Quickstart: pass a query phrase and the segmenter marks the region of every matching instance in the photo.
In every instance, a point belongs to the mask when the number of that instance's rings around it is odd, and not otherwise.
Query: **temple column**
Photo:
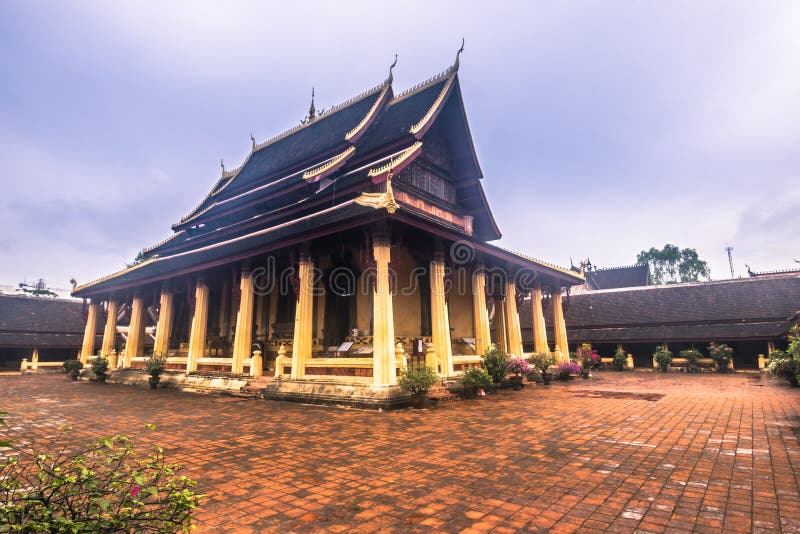
[[[375,235],[373,239],[373,254],[376,265],[376,280],[373,301],[373,377],[374,386],[397,384],[395,358],[395,341],[393,315],[393,299],[390,288],[389,264],[391,252],[389,234],[381,233]]]
[[[446,301],[444,277],[445,273],[445,265],[443,253],[437,252],[434,259],[430,264],[431,283],[430,281],[431,303],[432,342],[435,348],[441,374],[446,377],[453,376],[452,349],[449,320],[448,306]]]
[[[127,368],[131,366],[132,358],[141,357],[143,354],[145,327],[145,320],[144,313],[145,309],[143,296],[139,295],[135,295],[132,300],[131,317],[124,359],[121,366]]]
[[[109,359],[109,368],[116,368],[116,354],[112,355],[112,353],[115,349],[116,330],[117,320],[117,313],[118,305],[116,300],[109,300],[107,308],[107,316],[103,338],[101,353],[102,356]]]
[[[159,316],[156,328],[156,334],[154,343],[153,354],[168,357],[169,341],[171,334],[174,296],[166,284],[162,288],[160,297]]]
[[[534,352],[538,354],[547,354],[549,351],[547,339],[546,325],[542,307],[542,294],[541,287],[537,286],[532,292],[531,296],[532,302],[533,335],[534,339]]]
[[[38,348],[34,348],[32,352],[31,359],[31,369],[34,370],[38,370],[39,355],[39,351]]]
[[[195,308],[191,326],[186,372],[190,373],[197,371],[198,360],[204,356],[207,335],[209,292],[209,288],[203,279],[198,279],[196,284],[195,297]]]
[[[88,359],[94,355],[94,351],[97,323],[97,303],[90,303],[88,306],[88,313],[84,336],[80,357],[81,362],[85,364],[88,363]]]
[[[232,374],[242,374],[243,370],[244,360],[251,357],[252,353],[253,311],[254,297],[254,291],[253,282],[249,266],[244,266],[241,271],[240,282],[239,308],[236,323],[234,342],[233,359],[231,371]]]
[[[474,330],[476,353],[480,355],[485,354],[491,341],[489,318],[486,300],[486,273],[480,268],[473,273],[472,280],[473,307]]]
[[[515,282],[512,280],[507,282],[506,291],[506,322],[508,330],[508,352],[520,358],[524,357],[521,333],[521,329],[517,307]]]
[[[218,324],[219,328],[218,334],[220,338],[227,339],[230,327],[228,314],[229,312],[229,302],[231,290],[229,280],[223,280],[220,295],[219,316],[219,320]]]
[[[260,290],[255,297],[256,305],[256,333],[258,338],[263,338],[266,334],[266,319],[265,315],[266,299],[266,295]]]
[[[553,310],[553,326],[554,330],[555,344],[560,350],[563,362],[569,362],[569,352],[566,327],[563,311],[561,293],[561,287],[554,287],[551,298]]]
[[[495,306],[495,310],[496,338],[497,336],[496,346],[499,351],[504,354],[508,352],[507,343],[507,338],[505,304],[505,298],[494,298]]]
[[[308,255],[304,253],[299,260],[298,278],[299,282],[299,294],[297,298],[293,339],[291,379],[302,379],[305,374],[305,363],[311,357],[312,347],[313,301],[313,273],[314,265]]]

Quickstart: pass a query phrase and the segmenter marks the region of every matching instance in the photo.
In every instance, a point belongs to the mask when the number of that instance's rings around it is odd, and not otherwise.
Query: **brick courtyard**
[[[70,423],[82,434],[136,433],[143,423],[156,423],[158,431],[149,438],[165,447],[169,458],[184,465],[186,474],[199,481],[199,492],[208,494],[194,516],[201,532],[433,531],[472,532],[554,531],[727,532],[800,532],[800,391],[775,380],[747,375],[668,375],[607,372],[592,380],[503,392],[485,400],[449,403],[431,410],[382,413],[143,389],[109,384],[72,383],[60,376],[0,376],[0,410],[12,413],[9,422],[23,428],[17,435],[35,437],[50,433],[53,427]]]

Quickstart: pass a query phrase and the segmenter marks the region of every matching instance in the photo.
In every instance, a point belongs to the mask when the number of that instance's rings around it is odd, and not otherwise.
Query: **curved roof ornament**
[[[460,56],[463,51],[464,51],[465,40],[462,36],[462,41],[461,46],[457,53],[455,61],[453,66],[453,70],[458,70],[460,62]]]
[[[398,54],[396,53],[394,58],[394,62],[391,65],[389,69],[389,75],[387,81],[387,83],[391,84],[393,80],[393,69],[396,65],[398,60]]]
[[[255,151],[256,142],[252,132],[250,133],[250,137],[252,145],[251,152]]]
[[[222,158],[220,159],[221,173],[223,177],[225,176],[225,172],[224,159]]]

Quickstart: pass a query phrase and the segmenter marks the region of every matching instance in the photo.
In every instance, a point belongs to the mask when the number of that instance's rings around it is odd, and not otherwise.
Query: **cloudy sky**
[[[218,178],[220,157],[232,169],[249,151],[251,131],[259,141],[296,124],[307,112],[311,85],[316,86],[318,108],[331,106],[383,80],[395,53],[399,54],[394,87],[400,91],[450,66],[463,35],[466,39],[460,77],[471,127],[485,176],[484,185],[504,236],[501,244],[562,265],[588,256],[598,267],[632,264],[639,250],[668,243],[695,248],[710,264],[713,278],[730,277],[724,247],[733,245],[736,274],[744,274],[744,263],[758,270],[792,267],[800,248],[800,2],[474,2],[266,2],[0,1],[0,184],[0,285],[44,277],[52,287],[67,287],[71,275],[82,283],[119,269],[142,248],[169,236],[169,225],[191,210]]]

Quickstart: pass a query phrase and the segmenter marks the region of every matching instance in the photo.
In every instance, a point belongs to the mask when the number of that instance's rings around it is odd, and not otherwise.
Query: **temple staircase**
[[[263,398],[263,392],[274,378],[272,375],[264,375],[260,377],[248,380],[247,384],[242,387],[240,392],[235,396],[257,398]]]

